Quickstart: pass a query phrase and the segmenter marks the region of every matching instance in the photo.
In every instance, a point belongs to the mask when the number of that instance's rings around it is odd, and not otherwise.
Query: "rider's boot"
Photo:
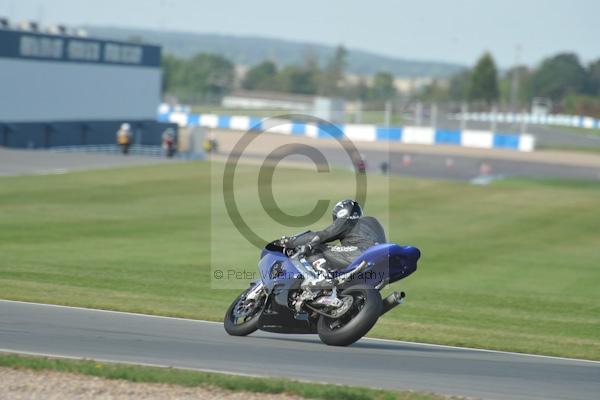
[[[319,258],[311,264],[307,263],[314,273],[314,277],[306,277],[304,281],[301,286],[305,288],[309,288],[322,289],[332,287],[334,286],[332,277],[329,272],[325,267],[326,261],[324,258]]]

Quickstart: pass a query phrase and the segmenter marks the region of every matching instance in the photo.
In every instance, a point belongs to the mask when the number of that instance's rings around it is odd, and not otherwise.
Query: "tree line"
[[[588,115],[600,116],[600,58],[586,65],[582,64],[577,55],[572,53],[562,53],[546,58],[536,69],[518,65],[500,74],[491,53],[484,53],[472,68],[466,69],[446,81],[434,81],[412,96],[414,100],[441,103],[469,103],[471,109],[488,110],[495,107],[501,110],[522,111],[528,109],[534,98],[543,98],[552,101],[554,111]],[[308,53],[303,64],[281,66],[269,59],[248,68],[239,84],[242,89],[312,95],[333,96],[353,100],[359,100],[379,108],[384,102],[399,99],[394,83],[394,76],[381,70],[371,78],[359,77],[348,78],[346,71],[347,63],[347,50],[339,45],[328,62],[321,67],[315,56]],[[235,65],[225,57],[214,54],[199,54],[189,60],[167,55],[162,58],[163,80],[163,94],[176,96],[181,102],[217,104],[224,94],[231,92],[236,84]]]
[[[472,107],[487,110],[494,106],[504,110],[519,111],[528,110],[533,98],[543,98],[551,101],[554,111],[586,115],[600,116],[600,58],[584,66],[575,53],[560,53],[547,58],[536,68],[521,66],[514,67],[500,75],[491,54],[485,52],[473,67],[456,75],[445,85],[435,81],[428,85],[419,96],[421,101],[436,102],[468,102]]]
[[[249,68],[245,73],[241,83],[241,89],[279,92],[310,95],[332,96],[355,100],[359,99],[366,102],[384,102],[395,98],[397,94],[394,84],[394,77],[389,73],[383,71],[379,72],[368,82],[366,78],[357,78],[353,84],[346,80],[347,50],[342,46],[338,46],[327,64],[321,67],[315,56],[308,54],[303,64],[280,66],[268,59]],[[162,60],[163,80],[163,94],[176,96],[181,102],[198,103],[217,103],[223,95],[233,90],[235,82],[235,65],[225,57],[214,54],[200,54],[190,59],[178,58],[172,55],[165,55]]]

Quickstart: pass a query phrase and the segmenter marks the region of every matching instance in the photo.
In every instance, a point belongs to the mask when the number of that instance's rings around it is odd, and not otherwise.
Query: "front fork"
[[[254,285],[249,291],[246,295],[245,298],[247,300],[252,300],[256,301],[257,298],[261,293],[264,289],[265,286],[261,280],[257,280]]]

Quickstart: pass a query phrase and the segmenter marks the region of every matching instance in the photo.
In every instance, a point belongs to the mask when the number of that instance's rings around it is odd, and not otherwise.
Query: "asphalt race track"
[[[415,146],[381,142],[377,143],[353,142],[365,161],[368,173],[379,173],[379,167],[384,162],[388,164],[388,174],[448,180],[469,181],[484,174],[494,178],[518,177],[535,178],[556,178],[599,181],[600,177],[600,157],[593,153],[569,153],[565,160],[565,153],[539,152],[525,153],[503,150],[471,149],[454,146]],[[298,162],[313,166],[313,161],[293,150],[295,145],[314,147],[325,159],[329,167],[352,168],[352,162],[348,154],[336,141],[324,139],[317,140],[299,136],[290,137],[286,135],[262,133],[263,141],[259,139],[254,147],[250,146],[240,154],[235,149],[243,134],[239,132],[217,130],[215,133],[220,142],[221,157],[223,162],[229,153],[236,155],[241,159],[252,160],[260,164],[280,146],[289,145],[286,161]]]
[[[419,154],[399,151],[389,152],[370,150],[365,150],[360,152],[366,162],[367,170],[372,173],[378,173],[381,162],[386,162],[389,167],[389,173],[395,175],[448,180],[457,180],[468,181],[481,175],[482,165],[486,165],[491,175],[501,177],[553,178],[585,180],[600,180],[600,167],[572,166],[548,163],[495,159],[488,157],[451,156],[439,154]],[[334,149],[320,149],[330,164],[337,166],[351,166],[349,158],[342,150]]]
[[[514,177],[574,179],[600,181],[600,161],[567,164],[548,159],[545,161],[533,160],[523,157],[518,159],[502,158],[511,153],[471,152],[467,154],[452,154],[452,148],[447,149],[448,155],[441,151],[434,153],[416,152],[409,147],[401,149],[385,149],[384,145],[382,149],[359,148],[361,155],[365,158],[368,173],[379,173],[379,166],[385,161],[388,165],[390,174],[395,175],[437,179],[469,181],[481,175],[483,165],[487,170],[487,174],[493,178]],[[163,158],[134,155],[124,156],[117,154],[87,153],[58,153],[53,151],[5,149],[0,147],[0,176],[39,174],[60,174],[74,171],[155,164],[181,161],[181,159],[170,160]],[[352,168],[352,162],[342,147],[328,145],[324,142],[294,138],[301,143],[317,147],[319,151],[326,159],[329,167]],[[243,154],[242,159],[248,161],[262,163],[268,154],[250,151]],[[287,156],[286,161],[295,161],[311,167],[313,163],[304,156]],[[287,137],[280,135],[270,135],[269,140],[290,141]],[[221,161],[225,161],[229,148],[220,154]],[[585,154],[581,157],[593,157]],[[445,150],[440,146],[439,150]]]
[[[347,348],[326,347],[314,335],[278,335],[259,332],[244,338],[228,337],[220,323],[27,303],[0,300],[0,351],[28,353],[176,367],[265,376],[279,376],[302,380],[386,388],[421,390],[491,399],[597,399],[600,392],[600,363],[547,357],[370,339],[364,339]]]
[[[374,150],[359,151],[366,163],[367,173],[380,173],[380,165],[384,162],[388,164],[388,174],[421,178],[447,180],[469,181],[482,176],[481,170],[483,165],[487,166],[489,176],[494,179],[514,177],[521,177],[539,179],[548,179],[553,178],[583,180],[600,181],[600,167],[580,166],[565,165],[549,163],[495,159],[488,157],[477,157],[435,154],[423,154],[397,151],[389,152]],[[329,167],[345,168],[349,169],[353,168],[350,158],[342,149],[324,148],[318,150],[324,155]],[[254,160],[259,164],[265,161],[265,154],[247,153],[240,159],[247,160]],[[313,168],[313,162],[301,156],[293,155],[285,159],[294,162],[304,164]],[[226,158],[222,156],[221,160],[225,162]]]
[[[168,159],[144,156],[132,155],[125,156],[118,154],[82,153],[84,152],[63,153],[41,150],[11,149],[0,147],[0,176],[8,176],[38,174],[61,174],[73,171],[144,165],[168,162]]]

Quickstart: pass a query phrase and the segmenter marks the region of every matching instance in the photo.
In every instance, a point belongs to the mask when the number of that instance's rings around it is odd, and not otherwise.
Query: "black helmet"
[[[362,215],[362,210],[359,204],[355,201],[347,199],[339,202],[334,206],[332,213],[333,221],[334,221],[338,218],[359,219]]]

